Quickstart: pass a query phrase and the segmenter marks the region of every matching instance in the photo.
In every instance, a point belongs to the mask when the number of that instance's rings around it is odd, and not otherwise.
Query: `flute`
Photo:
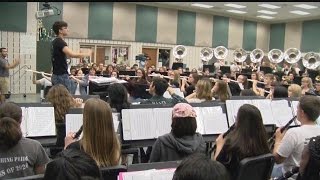
[[[42,72],[38,71],[31,70],[27,69],[26,71],[32,72],[40,74],[44,73],[43,74],[45,75],[52,76],[52,74]]]
[[[280,177],[275,178],[272,180],[286,180],[295,174],[299,172],[299,167],[295,167],[291,169],[292,170],[285,173],[285,174]]]
[[[263,84],[267,84],[266,83],[259,81],[257,81],[257,83]],[[249,81],[254,82],[256,80],[248,79],[246,80]]]
[[[131,76],[123,75],[119,75],[119,77],[123,78],[124,77],[137,78],[142,77],[140,76]]]
[[[74,139],[78,139],[81,134],[83,130],[83,126],[81,126],[79,130],[75,133]]]

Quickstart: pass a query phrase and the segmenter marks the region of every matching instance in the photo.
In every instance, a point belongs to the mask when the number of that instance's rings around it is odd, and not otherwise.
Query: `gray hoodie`
[[[191,136],[186,136],[179,138],[175,137],[172,133],[169,133],[159,137],[158,138],[152,148],[152,151],[150,157],[150,162],[154,162],[173,161],[180,160],[189,155],[195,153],[205,153],[206,149],[206,145],[204,140],[201,134],[196,133],[195,135]]]

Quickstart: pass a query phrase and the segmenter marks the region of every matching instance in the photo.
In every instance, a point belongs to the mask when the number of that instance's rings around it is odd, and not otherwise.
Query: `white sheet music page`
[[[29,137],[44,136],[55,136],[56,134],[55,125],[54,108],[52,107],[28,107],[28,114],[27,127],[28,135]]]
[[[200,133],[201,134],[205,134],[204,124],[203,123],[203,117],[204,119],[203,114],[201,110],[201,108],[202,108],[204,107],[193,107],[193,108],[196,112],[197,118],[196,116],[197,126],[196,132]]]
[[[122,122],[123,138],[125,140],[132,140],[131,130],[131,126],[130,113],[131,109],[122,109]]]
[[[299,103],[299,101],[291,101],[291,106],[293,113],[294,116],[297,115],[297,110]]]
[[[273,100],[272,102],[271,100],[271,105],[272,111],[274,118],[277,123],[276,124],[277,127],[285,126],[288,121],[293,118],[293,116],[292,112],[291,107],[290,108],[287,100]]]
[[[154,108],[153,110],[153,114],[156,124],[156,137],[161,136],[170,132],[171,131],[172,115],[172,108]]]
[[[27,135],[27,121],[26,123],[27,119],[27,116],[26,107],[21,107],[22,113],[22,120],[20,125],[23,137],[26,137]]]
[[[153,109],[149,108],[151,109],[130,109],[130,120],[131,130],[132,140],[151,139],[156,138],[156,124],[155,119],[153,115]]]
[[[158,170],[154,169],[150,169],[150,170],[141,171],[129,172],[121,172],[119,175],[118,180],[171,180],[173,177],[175,170],[176,169],[162,169]]]
[[[252,100],[228,100],[226,101],[227,113],[229,122],[229,126],[232,126],[235,122],[234,117],[237,116],[238,111],[241,106],[245,104],[252,104]]]
[[[83,114],[66,114],[66,134],[70,133],[68,132],[72,132],[76,133],[80,128],[83,124]]]
[[[120,113],[112,113],[113,121],[114,129],[116,133],[117,131],[119,126],[120,120],[119,122],[120,118]]]
[[[224,113],[223,112],[221,106],[215,106],[211,107],[201,107],[201,109],[203,116],[203,120],[205,132],[205,134],[220,134],[228,130],[227,117],[228,116]]]
[[[271,100],[269,99],[253,99],[252,102],[252,104],[258,108],[260,110],[263,121],[264,124],[267,125],[272,124],[276,124],[277,122],[274,118],[271,107]]]

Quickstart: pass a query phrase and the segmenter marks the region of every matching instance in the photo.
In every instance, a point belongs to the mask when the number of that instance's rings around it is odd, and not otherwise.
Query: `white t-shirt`
[[[48,86],[52,86],[52,85],[51,81],[50,81],[45,78],[43,78],[39,80],[40,84],[46,88]]]
[[[302,152],[304,148],[309,142],[310,138],[313,137],[320,135],[320,127],[317,125],[302,125],[301,127],[297,127],[289,129],[282,140],[279,148],[277,153],[281,156],[286,158],[286,159],[283,163],[283,167],[282,172],[284,173],[291,170],[292,168],[296,166],[300,166],[300,163]]]

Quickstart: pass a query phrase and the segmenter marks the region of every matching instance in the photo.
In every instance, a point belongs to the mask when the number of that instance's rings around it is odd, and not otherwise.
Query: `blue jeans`
[[[76,83],[74,83],[70,78],[69,80],[69,76],[68,74],[58,75],[53,74],[51,78],[52,84],[53,86],[59,84],[61,84],[65,86],[71,94],[75,94],[76,87]]]

